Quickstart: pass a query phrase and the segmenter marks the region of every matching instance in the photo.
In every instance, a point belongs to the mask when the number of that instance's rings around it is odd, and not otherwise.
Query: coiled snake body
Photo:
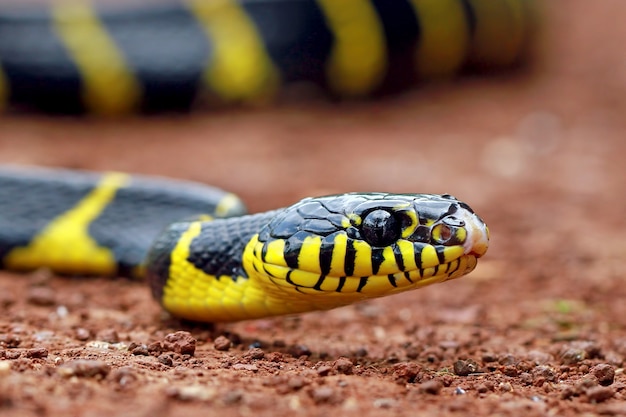
[[[2,168],[0,172],[0,265],[11,270],[29,270],[45,267],[62,274],[146,275],[154,296],[174,316],[201,321],[230,321],[332,308],[369,298],[391,294],[462,276],[472,271],[488,246],[488,230],[480,218],[465,204],[448,195],[357,193],[305,199],[287,208],[254,215],[241,215],[244,207],[235,196],[216,189],[187,183],[110,173],[102,175],[74,171]],[[203,211],[209,215],[190,217]]]

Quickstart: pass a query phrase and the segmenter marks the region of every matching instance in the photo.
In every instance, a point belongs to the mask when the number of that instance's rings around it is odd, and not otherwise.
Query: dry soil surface
[[[27,275],[0,273],[0,415],[15,416],[323,416],[330,415],[463,416],[626,415],[626,275],[626,187],[626,24],[626,3],[622,0],[548,2],[539,58],[530,76],[464,80],[452,86],[431,86],[378,102],[342,104],[298,103],[267,109],[108,121],[34,116],[6,116],[0,120],[0,162],[148,173],[204,181],[239,193],[253,212],[283,206],[305,196],[357,190],[448,192],[468,202],[491,225],[492,247],[475,272],[466,278],[413,292],[327,312],[209,327],[193,326],[165,317],[142,283],[108,279],[62,279],[42,273]]]

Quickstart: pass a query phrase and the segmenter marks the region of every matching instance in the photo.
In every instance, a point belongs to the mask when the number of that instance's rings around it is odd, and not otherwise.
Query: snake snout
[[[465,222],[468,235],[464,245],[465,249],[465,254],[473,255],[477,258],[482,257],[487,252],[489,244],[489,229],[482,219],[475,214],[468,211],[463,213],[463,219]]]

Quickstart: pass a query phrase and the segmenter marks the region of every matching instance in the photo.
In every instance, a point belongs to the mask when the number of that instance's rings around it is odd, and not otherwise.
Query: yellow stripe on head
[[[424,245],[420,255],[421,257],[421,268],[428,268],[433,267],[439,265],[439,260],[437,252],[434,246],[430,245]]]
[[[97,17],[93,8],[89,6],[87,2],[69,1],[55,2],[52,10],[54,27],[80,71],[84,88],[83,99],[87,108],[94,113],[104,115],[124,114],[134,111],[140,104],[142,89],[139,83],[131,72],[122,54]]]
[[[398,266],[396,262],[393,248],[390,246],[388,246],[383,249],[382,253],[383,261],[380,265],[377,274],[381,275],[388,274],[392,274],[398,272]]]
[[[298,258],[298,268],[304,271],[320,273],[320,267],[321,237],[313,235],[305,238],[302,245]]]
[[[419,77],[441,77],[454,75],[464,62],[470,47],[470,28],[461,1],[455,0],[410,0],[418,17],[421,34],[416,55],[416,67]]]
[[[387,53],[383,27],[372,4],[366,0],[317,0],[325,14],[327,23],[334,35],[334,43],[327,69],[328,83],[332,90],[339,94],[347,96],[360,96],[368,94],[377,88],[385,75],[387,63]]]
[[[409,271],[417,269],[417,266],[415,258],[415,252],[414,247],[412,242],[403,239],[397,240],[397,245],[401,254],[404,266],[404,270],[408,270]]]
[[[204,75],[204,79],[210,89],[222,99],[228,101],[240,101],[251,102],[265,99],[274,94],[279,85],[280,79],[279,72],[271,60],[256,27],[243,8],[235,0],[192,0],[187,4],[203,27],[213,46],[213,55],[208,63]]]
[[[264,262],[269,264],[286,267],[287,263],[284,256],[285,244],[285,240],[274,240],[266,243],[266,250],[264,260]]]
[[[348,239],[346,233],[340,233],[334,237],[330,268],[329,275],[334,276],[341,276],[345,275],[345,258],[347,250],[347,241]]]
[[[444,261],[445,263],[449,263],[456,259],[460,258],[464,253],[464,247],[459,245],[460,246],[454,246],[444,247],[443,250]]]
[[[354,270],[352,275],[358,277],[368,276],[372,274],[372,249],[370,245],[362,241],[354,241],[353,244],[355,252]]]

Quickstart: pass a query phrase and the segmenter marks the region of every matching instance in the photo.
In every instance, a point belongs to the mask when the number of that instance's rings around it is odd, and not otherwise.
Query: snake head
[[[368,193],[370,194],[349,194],[305,199],[281,212],[269,222],[249,244],[244,257],[244,268],[263,276],[279,290],[312,296],[319,295],[321,304],[330,299],[328,308],[365,298],[381,296],[459,277],[471,272],[477,264],[477,259],[487,252],[489,237],[488,228],[468,205],[449,195]]]

